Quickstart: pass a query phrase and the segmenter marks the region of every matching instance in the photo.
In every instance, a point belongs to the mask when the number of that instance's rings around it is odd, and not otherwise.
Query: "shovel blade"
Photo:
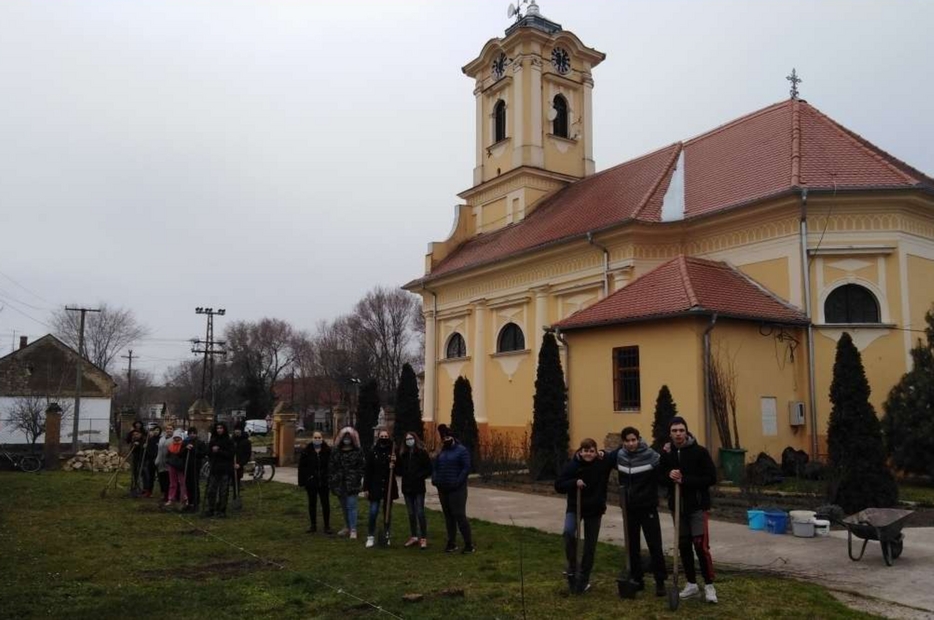
[[[669,588],[668,595],[668,606],[671,611],[677,610],[680,602],[680,598],[679,593],[677,587]]]
[[[627,578],[628,579],[617,579],[618,596],[623,599],[635,599],[637,590],[636,588],[636,584]]]

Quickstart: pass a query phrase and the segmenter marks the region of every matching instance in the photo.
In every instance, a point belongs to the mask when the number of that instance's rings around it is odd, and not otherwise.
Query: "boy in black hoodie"
[[[241,421],[235,427],[233,434],[233,438],[235,446],[235,469],[237,489],[238,495],[242,490],[242,480],[244,473],[244,466],[252,460],[252,443],[248,435],[244,432],[245,422]]]
[[[230,483],[234,473],[234,463],[235,445],[228,433],[226,423],[218,422],[215,426],[208,448],[208,457],[210,464],[210,473],[207,488],[207,509],[205,515],[209,517],[216,515],[221,518],[226,517],[226,512]]]
[[[666,477],[669,487],[669,508],[674,510],[674,485],[681,485],[681,514],[679,552],[684,568],[687,584],[680,594],[681,599],[697,596],[700,591],[696,582],[694,556],[696,552],[705,582],[705,598],[708,603],[718,603],[714,583],[714,569],[709,547],[708,518],[710,506],[709,488],[716,483],[716,468],[708,451],[698,444],[694,436],[689,433],[686,420],[676,415],[669,424],[671,442],[661,460],[662,470]]]
[[[567,577],[573,593],[582,594],[590,589],[589,579],[594,562],[596,546],[603,514],[606,510],[606,500],[608,476],[615,464],[609,459],[598,459],[597,443],[592,439],[586,438],[581,442],[579,451],[571,461],[567,464],[555,483],[555,491],[568,495],[563,534],[567,564]],[[581,514],[583,522],[584,546],[581,565],[577,567],[577,549],[576,532],[578,519],[577,510],[577,493],[579,488],[581,493]]]

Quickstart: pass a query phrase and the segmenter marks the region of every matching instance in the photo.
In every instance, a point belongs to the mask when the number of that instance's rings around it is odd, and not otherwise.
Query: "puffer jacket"
[[[470,452],[456,439],[449,445],[444,445],[436,458],[432,478],[432,483],[439,491],[446,492],[456,491],[466,485],[471,466]]]
[[[679,469],[682,473],[682,512],[689,513],[701,510],[709,510],[711,505],[710,500],[709,488],[716,484],[716,468],[708,451],[697,443],[693,435],[688,434],[686,444],[681,448],[676,448],[672,443],[670,452],[664,454],[661,459],[661,466],[662,474],[669,488],[669,508],[674,511],[674,482],[670,479],[669,475],[672,470]]]
[[[358,494],[362,489],[362,482],[366,467],[366,460],[363,451],[360,447],[359,437],[354,429],[347,427],[340,431],[336,440],[336,447],[332,450],[328,468],[329,486],[332,493],[339,497],[344,497]],[[352,442],[349,448],[342,444],[344,436],[349,436]]]
[[[661,479],[660,461],[661,457],[641,438],[635,452],[631,452],[621,447],[605,456],[617,468],[620,493],[625,497],[627,508],[658,508],[658,484]]]
[[[567,505],[566,512],[576,514],[577,479],[583,480],[585,485],[581,490],[581,507],[582,517],[587,518],[604,514],[606,510],[606,502],[608,479],[615,463],[607,459],[595,459],[589,463],[576,456],[566,466],[555,482],[554,486],[557,493],[567,494]]]

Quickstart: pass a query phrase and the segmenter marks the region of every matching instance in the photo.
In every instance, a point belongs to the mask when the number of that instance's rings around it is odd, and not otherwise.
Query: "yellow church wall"
[[[534,385],[537,361],[537,356],[530,351],[492,354],[487,361],[486,389],[486,408],[488,420],[491,424],[501,427],[523,427],[532,418],[532,394],[528,387]]]
[[[907,259],[908,304],[910,309],[909,316],[910,330],[924,330],[926,326],[925,316],[926,312],[934,310],[934,260],[908,254]],[[925,335],[919,331],[913,331],[910,335],[910,347],[914,347],[918,339],[924,340]]]
[[[790,284],[788,258],[782,257],[769,260],[737,265],[738,269],[786,301],[790,299]]]
[[[592,437],[601,444],[608,433],[617,433],[625,426],[636,426],[644,436],[650,436],[657,393],[663,384],[667,384],[682,414],[692,429],[702,428],[702,410],[696,405],[702,402],[702,374],[700,370],[701,356],[699,323],[693,319],[674,319],[664,321],[570,331],[566,335],[570,350],[569,370],[569,418],[572,447],[585,437]],[[641,411],[627,412],[614,412],[613,375],[613,349],[626,346],[639,346]]]

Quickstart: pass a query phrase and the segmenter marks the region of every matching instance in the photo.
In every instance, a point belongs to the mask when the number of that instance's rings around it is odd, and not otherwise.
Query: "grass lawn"
[[[899,500],[904,501],[916,502],[923,506],[934,506],[934,486],[903,482],[899,482]],[[764,487],[765,490],[815,494],[821,495],[826,492],[826,483],[822,481],[803,480],[794,478],[787,478],[780,484]]]
[[[519,538],[524,547],[525,601],[529,618],[602,618],[619,613],[638,618],[866,618],[872,617],[848,610],[817,585],[746,573],[721,573],[718,585],[720,604],[712,607],[699,600],[683,601],[679,612],[669,613],[665,601],[643,592],[635,602],[618,600],[614,580],[621,558],[621,549],[602,544],[598,550],[593,591],[582,597],[569,597],[562,577],[563,555],[560,537],[532,530],[472,522],[479,550],[473,556],[447,555],[441,552],[441,514],[429,514],[430,549],[424,552],[400,547],[408,532],[404,509],[395,511],[393,548],[364,549],[363,542],[304,534],[307,516],[304,491],[276,482],[251,487],[244,493],[244,510],[225,520],[204,519],[160,511],[155,500],[132,500],[114,490],[103,501],[98,495],[107,478],[104,474],[46,472],[35,475],[0,472],[0,618],[94,618],[209,618],[213,620],[228,618],[390,618],[351,596],[360,597],[405,618],[522,618],[519,577]],[[421,603],[404,603],[403,593],[421,593],[426,597]],[[443,596],[443,589],[463,588],[463,596]],[[283,566],[279,568],[263,563],[245,550]]]

